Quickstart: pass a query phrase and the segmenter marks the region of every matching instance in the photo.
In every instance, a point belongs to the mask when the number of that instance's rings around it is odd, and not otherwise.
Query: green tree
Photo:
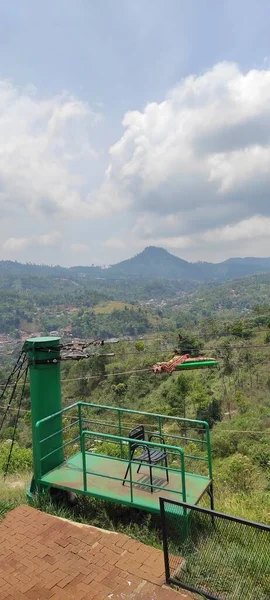
[[[145,345],[143,341],[139,340],[135,343],[135,347],[138,352],[143,352],[145,349]]]
[[[200,420],[205,421],[208,423],[210,428],[212,428],[215,423],[222,420],[222,416],[221,401],[215,399],[211,401],[210,401],[208,405],[197,409],[196,414],[196,419]]]
[[[173,380],[173,383],[166,392],[166,400],[169,406],[170,414],[173,416],[182,417],[186,417],[186,405],[187,395],[189,391],[190,387],[190,381],[186,376],[181,374],[182,375]]]
[[[248,407],[248,402],[246,398],[243,393],[239,390],[235,393],[234,400],[235,404],[238,406],[240,414],[244,413],[247,411]]]
[[[179,348],[180,354],[190,354],[190,356],[198,356],[203,346],[202,342],[199,340],[194,336],[179,332],[181,339],[179,337]]]

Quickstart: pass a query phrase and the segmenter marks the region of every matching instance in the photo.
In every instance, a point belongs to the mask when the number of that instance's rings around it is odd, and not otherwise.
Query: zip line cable
[[[60,381],[63,383],[70,381],[88,380],[96,378],[99,378],[100,376],[105,377],[117,376],[119,375],[134,374],[146,372],[151,372],[152,374],[152,368],[147,368],[139,369],[120,372],[108,373],[102,373],[90,376],[74,378],[66,378]]]
[[[113,353],[114,357],[125,355],[134,356],[155,355],[159,353],[161,354],[168,353],[173,353],[173,351],[169,349],[159,349],[155,351],[141,350],[143,351],[130,352],[126,352],[123,348],[123,352],[117,352]],[[261,345],[257,345],[235,346],[228,346],[228,350],[235,349],[243,350],[247,350],[255,348],[263,348],[265,349],[270,348],[270,344],[263,344]],[[209,351],[214,350],[218,351],[222,349],[223,353],[226,348],[218,346],[211,346]],[[187,345],[188,350],[192,350],[199,352],[197,347],[194,347]],[[106,354],[98,354],[94,353],[89,356],[92,357],[97,356],[99,357],[106,356]],[[182,354],[179,349],[177,353]],[[208,352],[208,348],[206,351]]]
[[[21,367],[17,374],[16,380],[13,386],[12,392],[10,397],[4,414],[2,420],[0,424],[0,432],[2,428],[11,405],[15,395],[18,384],[19,381],[26,371],[26,375],[27,377],[28,366],[22,371],[24,365],[26,361],[26,358],[24,358],[23,363],[22,361]],[[23,385],[24,388],[25,386],[26,378],[25,381]]]
[[[267,428],[263,430],[248,430],[228,429],[224,429],[222,428],[221,432],[236,433],[244,433],[259,434],[263,434],[269,432],[270,432],[270,428]],[[68,416],[65,414],[63,418],[66,420],[70,420],[70,421],[74,420],[74,416]],[[20,409],[20,414],[27,413],[29,414],[32,411],[25,409]],[[10,411],[15,412],[19,411],[18,410],[17,408],[11,408]],[[4,407],[0,407],[0,410],[3,410]],[[145,426],[146,426],[150,425],[146,423]],[[115,427],[115,424],[110,425]],[[104,424],[108,425],[105,421]],[[88,406],[91,406],[90,402]],[[94,425],[95,421],[93,421]],[[83,407],[86,408],[88,407]]]
[[[116,356],[124,354],[137,356],[140,354],[151,354],[153,355],[159,352],[164,353],[170,351],[170,348],[157,348],[157,350],[148,350],[148,349],[140,351],[139,350],[130,352],[123,349],[123,351],[112,353]],[[100,340],[92,340],[89,342],[78,342],[78,346],[84,349],[90,346],[105,345],[114,345],[116,342],[112,341],[98,339]],[[62,344],[57,347],[45,348],[41,348],[41,350],[48,353],[62,349],[65,350],[69,350],[76,349],[76,344],[69,342],[66,344]],[[228,345],[227,349],[238,349],[263,348],[270,347],[269,343],[265,344]],[[226,347],[222,346],[211,345],[209,350],[226,350]],[[117,342],[123,342],[128,343],[139,341],[144,342],[144,339],[134,340],[118,339]],[[93,356],[106,356],[106,354],[100,353],[92,353],[91,355],[87,355],[84,357],[89,358]],[[186,347],[190,350],[198,351],[198,346],[192,346],[187,343]],[[72,360],[72,356],[68,357],[63,356],[64,360]],[[173,346],[173,340],[172,342],[168,342]],[[183,351],[177,350],[180,354]],[[160,340],[161,343],[165,341],[164,340]],[[80,358],[84,358],[83,354]],[[202,345],[208,345],[206,343]],[[21,357],[23,351],[20,354]]]
[[[61,344],[57,347],[41,348],[41,351],[45,352],[49,352],[57,350],[65,349],[69,350],[74,349],[84,349],[90,346],[98,346],[111,345],[113,346],[120,342],[128,344],[132,343],[136,344],[138,341],[144,343],[145,339],[130,340],[120,339],[116,342],[107,340],[100,340],[100,344],[98,341],[92,341],[86,344],[84,341],[73,343]],[[157,351],[168,350],[172,347],[176,347],[178,344],[178,340],[170,340],[150,340],[153,343],[157,342],[161,345],[155,350]],[[231,344],[229,340],[228,348],[233,348],[240,349],[247,346],[249,347],[262,348],[270,345],[269,343],[252,344],[252,343],[243,345],[235,344],[236,343]],[[201,342],[198,339],[198,343],[204,346],[210,344],[212,349],[221,349],[224,347],[224,343],[227,336],[221,336],[221,345],[212,345],[208,341]],[[135,350],[125,352],[125,347],[123,350],[114,354],[122,354],[123,352],[136,355],[145,352],[145,350],[139,351],[140,350],[133,351]],[[198,350],[198,345],[195,346],[188,343],[187,340],[186,346],[193,350]],[[166,348],[159,347],[166,343]],[[154,349],[149,350],[152,354]],[[241,336],[238,337],[243,340],[245,340]],[[183,338],[183,345],[185,345],[185,341]],[[268,331],[270,335],[270,329]]]
[[[16,433],[20,415],[21,407],[24,395],[25,387],[27,378],[28,370],[28,365],[24,371],[24,378],[22,390],[18,406],[16,418],[13,431],[12,439],[10,447],[9,453],[5,467],[4,472],[4,479],[5,479],[8,473],[8,471],[11,459],[13,448],[14,446]]]
[[[21,351],[17,361],[5,384],[4,383],[4,388],[0,396],[0,404],[4,396],[5,392],[8,387],[10,387],[10,382],[18,369],[20,369],[20,363],[23,353],[23,351]]]
[[[136,369],[126,371],[109,373],[103,373],[101,372],[95,375],[83,377],[71,378],[66,378],[61,380],[61,384],[67,381],[78,381],[83,380],[94,379],[102,377],[108,377],[127,374],[134,374],[144,372],[151,372],[152,374],[152,370],[149,366],[148,368]],[[0,428],[1,430],[1,425]]]
[[[265,429],[256,430],[252,429],[222,429],[222,432],[225,431],[228,433],[255,433],[256,435],[261,434],[267,433],[269,431],[270,433],[270,428],[268,427]],[[20,414],[27,413],[29,414],[32,411],[25,409],[27,408],[21,408],[20,410]],[[75,416],[71,417],[65,414],[63,418],[68,421],[73,421]],[[11,408],[10,411],[12,412],[16,412],[19,410],[16,408]],[[1,405],[0,410],[2,410],[5,408]],[[149,424],[150,423],[146,423],[143,425],[148,426]],[[108,423],[104,422],[104,424],[108,425]],[[111,424],[111,426],[115,426],[115,424]],[[91,406],[91,403],[89,403],[89,406]],[[91,422],[95,423],[95,420]],[[83,407],[86,408],[88,407]]]
[[[100,358],[112,358],[120,356],[124,353],[125,355],[146,356],[155,355],[159,353],[159,351],[151,352],[148,351],[144,352],[125,352],[123,349],[123,353],[114,353],[106,354],[94,353],[85,355],[62,357],[66,360],[90,359],[98,356]],[[62,379],[62,383],[69,381],[74,381],[94,379],[101,377],[108,377],[120,375],[131,375],[144,372],[152,372],[151,366],[147,368],[138,369],[109,373],[100,373],[93,375],[84,377],[68,378]],[[18,371],[15,387],[17,387],[18,382],[21,377],[20,370],[27,359],[22,350],[13,369],[13,370],[5,384],[0,384],[0,388],[4,388],[0,396],[0,403],[8,387],[13,387],[13,384],[10,383],[14,374]],[[257,348],[262,348],[266,350],[270,349],[270,344],[261,345],[229,346],[228,349],[237,349],[243,351],[253,352]],[[224,350],[224,348],[217,347],[212,346],[209,351],[214,350]],[[168,350],[161,350],[159,354],[164,354],[170,351]],[[226,359],[227,355],[219,355],[219,359]],[[91,344],[97,345],[98,340],[93,340]],[[15,391],[15,389],[10,400],[9,405],[11,404]],[[194,347],[189,347],[190,350],[198,350]],[[51,347],[50,351],[55,351],[55,347]],[[24,356],[22,363],[21,361],[23,354]],[[66,347],[70,348],[70,343]]]
[[[70,378],[66,378],[61,380],[61,383],[64,383],[68,381],[74,381],[87,380],[99,378],[110,377],[121,375],[126,375],[130,374],[131,376],[134,374],[146,372],[152,373],[152,368],[150,367],[146,367],[148,368],[137,369],[133,369],[125,371],[116,372],[108,373],[103,373],[101,372],[94,375],[82,377]],[[13,387],[12,383],[7,386],[7,384],[0,384],[0,388],[3,387],[6,389],[8,387]],[[227,356],[221,356],[218,358],[223,359],[227,358],[225,357]],[[95,356],[95,354],[94,353],[91,357]],[[246,348],[242,348],[241,346],[241,349],[248,349]],[[268,349],[266,350],[270,349],[270,344]],[[23,384],[18,384],[19,386]],[[90,357],[86,357],[84,358],[88,358]],[[163,362],[165,361],[161,361],[159,362]],[[1,398],[3,395],[2,393]]]

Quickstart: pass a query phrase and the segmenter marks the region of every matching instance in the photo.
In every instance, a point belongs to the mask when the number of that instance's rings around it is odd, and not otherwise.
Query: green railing
[[[133,486],[139,482],[132,478],[132,465],[136,465],[138,467],[141,461],[136,460],[136,457],[132,458],[131,449],[131,439],[123,437],[106,434],[97,434],[96,432],[86,431],[82,431],[82,456],[83,484],[84,492],[87,492],[87,475],[91,475],[101,477],[105,477],[112,480],[123,482],[123,477],[116,477],[111,475],[98,473],[87,470],[87,454],[92,454],[86,450],[85,443],[86,437],[94,437],[98,436],[99,438],[114,441],[120,445],[124,443],[128,445],[128,461],[122,458],[109,456],[110,460],[113,460],[127,464],[130,466],[129,473],[129,477],[126,481],[130,483],[130,500],[132,504],[134,500],[133,491]],[[181,468],[179,469],[167,468],[160,465],[151,465],[158,470],[179,473],[181,481],[181,490],[171,489],[166,486],[166,492],[180,492],[185,502],[186,494],[185,471],[184,453],[181,448],[177,448],[177,451],[179,455]],[[159,449],[167,453],[171,450],[176,451],[176,448],[171,446],[163,444],[145,441],[136,440],[136,445],[151,449],[152,448]],[[151,484],[140,481],[139,486],[164,491],[164,486],[160,485]],[[108,457],[103,454],[99,454],[95,451],[95,457],[106,458]]]
[[[55,453],[60,448],[53,448],[52,452],[47,452],[51,440],[61,432],[63,437],[62,448],[66,451],[70,446],[73,453],[77,444],[85,460],[85,456],[88,451],[85,447],[85,438],[89,436],[95,446],[103,442],[111,444],[118,444],[120,448],[120,455],[116,460],[124,460],[129,440],[128,435],[131,429],[138,424],[144,425],[146,435],[152,435],[156,433],[163,436],[169,457],[169,468],[182,473],[195,471],[203,463],[207,468],[207,477],[212,480],[212,467],[209,426],[207,422],[198,420],[181,418],[109,406],[78,402],[37,422],[36,427],[38,454],[37,459],[36,472],[39,479],[46,473],[42,467],[46,458]],[[42,438],[42,426],[46,423],[45,429],[48,433],[48,422],[58,418],[61,416],[64,424],[61,430]],[[76,436],[65,441],[73,427],[76,427]],[[176,458],[179,463],[180,469],[174,468]],[[192,464],[195,468],[187,469],[187,464]],[[192,445],[192,454],[188,450],[188,445]],[[71,423],[65,424],[67,419],[72,419]],[[158,447],[158,443],[152,442],[153,446]],[[182,489],[184,492],[185,486],[182,481]],[[152,444],[146,440],[144,444]],[[194,448],[198,448],[197,455]]]

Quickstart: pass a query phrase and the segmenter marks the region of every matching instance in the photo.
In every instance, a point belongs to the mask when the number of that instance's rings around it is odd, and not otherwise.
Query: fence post
[[[211,448],[210,435],[209,424],[205,422],[206,433],[207,443],[207,450],[208,460],[209,478],[212,480],[213,475],[212,470],[212,461]]]
[[[162,429],[161,416],[158,417],[159,429],[159,433],[161,437],[162,435]]]
[[[118,418],[119,436],[121,437],[122,435],[122,412],[120,408],[118,411]],[[123,442],[121,438],[120,443],[120,446],[121,458],[123,458]]]
[[[37,469],[36,478],[37,478],[36,484],[38,488],[39,489],[40,489],[40,485],[37,482],[38,481],[41,479],[42,473],[41,459],[40,444],[40,433],[39,422],[37,422],[35,426],[36,431],[37,449],[36,447],[37,453]]]
[[[210,502],[211,510],[214,511],[214,494],[213,485],[213,481],[211,481],[211,482],[208,489],[208,494],[210,498]],[[214,518],[212,516],[212,522],[214,522]]]
[[[130,443],[128,444],[129,450],[129,455],[130,475],[130,493],[131,503],[133,503],[133,494],[132,477],[132,468],[131,451],[131,445]]]
[[[160,509],[161,521],[162,529],[163,551],[164,559],[165,571],[165,575],[166,583],[170,583],[170,571],[169,560],[168,543],[167,534],[166,519],[166,515],[164,503],[165,503],[164,499],[160,497],[159,502],[160,500]]]
[[[82,453],[82,407],[80,401],[78,404],[78,410],[79,426],[80,444],[80,449]]]
[[[86,465],[85,446],[85,432],[83,430],[81,438],[82,444],[82,459],[83,477],[83,486],[85,493],[87,490],[87,482]]]
[[[182,449],[179,449],[180,456],[181,472],[182,486],[182,490],[183,502],[186,502],[186,492],[185,473],[185,468],[184,453]]]

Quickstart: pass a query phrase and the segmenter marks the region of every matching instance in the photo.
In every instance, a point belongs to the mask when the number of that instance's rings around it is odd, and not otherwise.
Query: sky
[[[120,0],[0,0],[0,259],[24,262],[69,265],[111,264],[132,256],[150,245],[162,247],[187,260],[221,261],[233,256],[270,256],[270,0]]]

